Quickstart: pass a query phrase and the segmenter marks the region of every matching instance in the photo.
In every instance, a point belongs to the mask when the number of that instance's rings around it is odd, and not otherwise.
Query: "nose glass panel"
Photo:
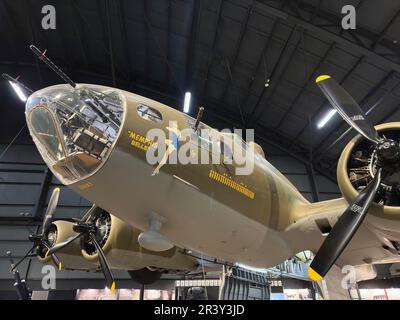
[[[42,106],[38,106],[31,114],[30,121],[31,119],[31,125],[36,134],[37,138],[43,146],[49,152],[49,156],[55,159],[61,159],[65,154],[59,133],[56,127],[54,119],[50,113],[46,108]]]
[[[124,98],[117,90],[106,87],[90,85],[80,86],[75,90],[66,85],[58,85],[41,90],[33,94],[26,103],[26,113],[28,125],[32,136],[43,158],[52,171],[63,184],[70,184],[87,177],[96,171],[107,158],[118,135],[124,111]]]

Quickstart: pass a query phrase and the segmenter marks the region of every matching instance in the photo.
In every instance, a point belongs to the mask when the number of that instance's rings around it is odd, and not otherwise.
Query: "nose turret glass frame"
[[[32,137],[46,163],[55,175],[63,184],[68,185],[88,177],[96,171],[105,161],[111,152],[112,147],[118,136],[123,118],[125,103],[124,97],[119,90],[102,86],[90,85],[79,85],[75,88],[65,85],[57,85],[40,90],[30,96],[26,104],[26,113],[27,123]]]

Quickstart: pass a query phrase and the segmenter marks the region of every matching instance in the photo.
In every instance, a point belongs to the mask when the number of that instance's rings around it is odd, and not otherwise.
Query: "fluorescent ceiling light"
[[[325,126],[328,121],[335,115],[337,111],[334,109],[330,109],[329,112],[327,112],[325,116],[321,119],[317,125],[318,129],[320,129]]]
[[[184,103],[184,107],[183,111],[186,113],[190,112],[189,111],[190,105],[191,96],[191,92],[186,92],[185,95]]]
[[[19,85],[11,81],[9,81],[10,84],[20,99],[21,100],[25,102],[27,99],[26,95],[24,94]]]

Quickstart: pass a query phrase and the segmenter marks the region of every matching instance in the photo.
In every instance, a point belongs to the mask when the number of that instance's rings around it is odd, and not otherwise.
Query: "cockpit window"
[[[146,120],[149,120],[157,123],[162,122],[162,117],[161,113],[157,110],[148,106],[144,105],[139,105],[137,109],[137,112],[140,117]]]
[[[51,114],[44,106],[38,106],[33,109],[30,115],[30,122],[36,134],[37,139],[41,142],[43,146],[46,150],[51,156],[54,160],[62,158],[65,154],[64,148],[61,141],[60,134],[57,129],[55,123],[54,118]]]
[[[87,177],[96,171],[104,162],[110,154],[112,145],[116,141],[121,125],[124,108],[124,99],[118,90],[94,85],[80,85],[76,88],[72,88],[66,85],[58,85],[38,91],[31,95],[26,104],[26,114],[31,135],[47,165],[61,182],[67,185]]]

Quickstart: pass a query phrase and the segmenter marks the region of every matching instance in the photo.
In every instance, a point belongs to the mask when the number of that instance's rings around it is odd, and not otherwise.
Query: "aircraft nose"
[[[86,178],[101,166],[107,158],[118,135],[122,120],[124,109],[124,98],[117,89],[91,85],[79,85],[75,88],[65,85],[57,85],[40,90],[31,95],[26,104],[26,119],[32,137],[45,162],[60,181],[65,184],[70,184]]]

